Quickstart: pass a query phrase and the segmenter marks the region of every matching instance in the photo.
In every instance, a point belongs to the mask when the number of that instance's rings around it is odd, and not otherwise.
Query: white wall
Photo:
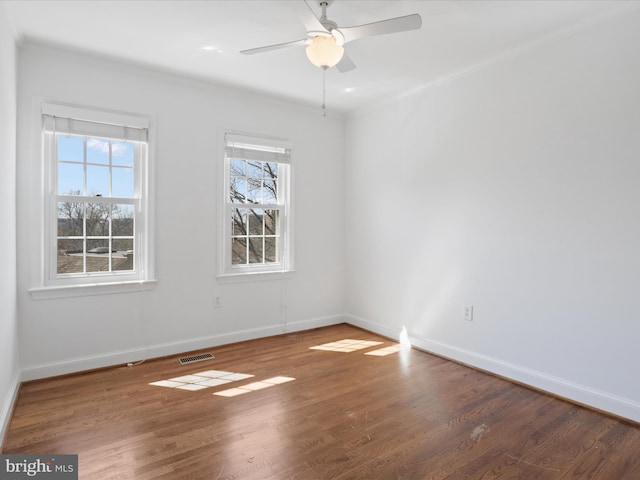
[[[633,419],[640,421],[640,384],[636,370],[640,364],[640,281],[640,187],[640,13],[636,12],[546,43],[409,95],[356,114],[347,120],[347,310],[353,323],[394,336],[405,325],[415,345]],[[474,305],[474,321],[464,322],[462,315],[464,305]]]
[[[0,250],[2,257],[0,272],[0,444],[1,444],[17,390],[19,369],[18,364],[16,281],[16,144],[16,49],[11,26],[9,22],[4,3],[0,1],[0,225],[2,225],[0,236]]]
[[[24,378],[38,377],[193,349],[244,339],[341,322],[344,309],[342,281],[344,274],[343,210],[344,198],[343,118],[322,117],[320,111],[118,63],[36,45],[26,45],[19,51],[18,142],[18,301],[22,327],[20,349]],[[156,178],[156,289],[148,292],[35,301],[27,291],[33,285],[33,252],[37,247],[36,222],[31,219],[38,213],[39,158],[32,103],[34,97],[154,116],[157,127],[154,163]],[[220,284],[216,281],[219,241],[218,208],[222,183],[216,163],[222,160],[221,128],[288,138],[293,144],[296,276],[289,280]],[[214,308],[214,298],[220,296],[221,308]]]

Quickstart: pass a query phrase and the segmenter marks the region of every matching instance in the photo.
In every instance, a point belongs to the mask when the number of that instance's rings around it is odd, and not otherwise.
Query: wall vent
[[[208,353],[204,353],[186,357],[183,357],[179,359],[179,363],[182,365],[188,364],[201,361],[215,358],[212,354]]]

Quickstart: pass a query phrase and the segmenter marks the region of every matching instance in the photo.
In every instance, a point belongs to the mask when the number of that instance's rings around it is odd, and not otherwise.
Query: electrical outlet
[[[469,306],[464,306],[463,311],[463,319],[470,322],[473,321],[473,306],[471,305]]]
[[[221,308],[221,297],[219,296],[215,296],[214,299],[213,303],[213,307],[216,309]]]

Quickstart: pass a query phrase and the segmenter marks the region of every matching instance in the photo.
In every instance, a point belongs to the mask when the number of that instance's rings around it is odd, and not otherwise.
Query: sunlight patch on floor
[[[350,353],[351,352],[371,347],[377,345],[383,344],[385,342],[370,341],[362,340],[344,339],[337,341],[311,347],[309,347],[310,349],[319,350]]]
[[[258,390],[271,387],[292,381],[296,379],[291,377],[278,376],[238,387],[216,392],[213,395],[228,397],[233,397]]]
[[[216,386],[253,377],[255,375],[213,370],[209,370],[188,375],[150,383],[150,385],[194,391]]]
[[[368,352],[365,352],[365,355],[378,356],[384,356],[396,353],[402,350],[410,348],[410,346],[399,344],[389,346]]]

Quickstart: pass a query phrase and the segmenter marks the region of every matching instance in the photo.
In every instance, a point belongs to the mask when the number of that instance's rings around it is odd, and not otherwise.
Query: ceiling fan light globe
[[[335,66],[342,58],[344,54],[344,48],[340,45],[337,44],[336,39],[332,36],[328,37],[324,36],[316,36],[306,48],[306,54],[310,62],[314,65],[320,68],[329,68]]]

